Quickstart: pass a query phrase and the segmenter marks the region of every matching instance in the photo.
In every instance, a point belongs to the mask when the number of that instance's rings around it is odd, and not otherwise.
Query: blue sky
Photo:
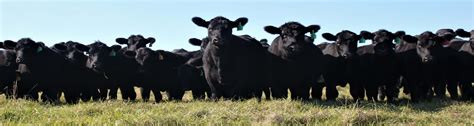
[[[206,36],[206,30],[193,24],[190,19],[195,16],[199,16],[207,20],[220,15],[235,21],[239,17],[249,17],[249,23],[245,26],[243,31],[233,31],[236,35],[248,34],[258,39],[266,38],[272,40],[277,36],[266,33],[263,29],[264,26],[269,25],[279,26],[287,21],[297,21],[305,25],[317,24],[321,26],[321,30],[317,34],[316,43],[324,42],[320,34],[326,32],[335,33],[347,29],[357,33],[361,30],[373,31],[384,28],[391,31],[404,30],[410,34],[417,34],[427,30],[434,31],[441,28],[459,28],[474,29],[474,2],[470,0],[237,0],[176,0],[170,1],[134,0],[0,0],[0,42],[7,39],[16,40],[25,37],[29,37],[37,41],[42,41],[49,45],[59,42],[71,40],[87,44],[99,40],[110,45],[115,44],[115,37],[127,37],[132,34],[141,34],[147,37],[155,37],[157,41],[152,48],[168,50],[183,48],[190,50],[199,49],[188,44],[188,38],[202,38]]]

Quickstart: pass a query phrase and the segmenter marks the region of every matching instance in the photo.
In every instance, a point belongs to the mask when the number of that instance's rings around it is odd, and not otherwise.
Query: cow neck
[[[464,43],[462,47],[461,47],[459,51],[461,52],[465,52],[470,54],[473,55],[474,55],[474,48],[473,50],[474,46],[473,44],[474,42],[472,41]]]

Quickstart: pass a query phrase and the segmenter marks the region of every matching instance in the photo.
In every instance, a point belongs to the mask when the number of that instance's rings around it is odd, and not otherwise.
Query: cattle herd
[[[71,41],[58,43],[50,47],[41,42],[35,41],[29,38],[23,38],[17,41],[6,40],[0,43],[0,81],[1,92],[9,98],[22,98],[57,103],[63,94],[67,103],[77,103],[81,101],[116,99],[119,88],[123,100],[134,101],[137,95],[133,87],[140,87],[143,100],[148,101],[152,91],[156,102],[163,101],[161,92],[165,92],[170,100],[180,100],[186,91],[192,91],[193,99],[245,99],[256,98],[260,100],[265,93],[266,99],[279,99],[291,96],[291,99],[306,100],[314,99],[321,100],[325,88],[326,100],[335,100],[338,96],[337,86],[350,85],[350,94],[354,100],[386,101],[390,103],[399,102],[399,92],[403,87],[403,92],[409,95],[411,101],[429,100],[434,97],[446,98],[447,91],[451,99],[467,101],[474,100],[474,30],[468,32],[462,29],[440,29],[435,33],[427,31],[417,35],[409,35],[402,31],[392,32],[382,29],[374,32],[362,31],[358,34],[351,31],[345,30],[335,34],[323,33],[322,37],[328,41],[317,45],[312,43],[321,27],[317,25],[305,26],[297,22],[288,22],[278,27],[272,26],[263,27],[265,31],[276,36],[269,46],[266,39],[258,40],[248,35],[237,36],[232,34],[233,27],[240,31],[247,22],[248,18],[239,18],[234,21],[219,16],[207,21],[198,17],[191,18],[194,24],[207,29],[208,36],[201,39],[189,39],[190,44],[201,47],[200,50],[192,51],[177,49],[171,52],[162,50],[153,50],[149,48],[156,42],[153,37],[146,38],[140,35],[132,35],[127,38],[116,38],[117,45],[108,46],[100,41],[87,45]],[[360,46],[357,45],[371,39],[371,44]],[[471,40],[462,40],[457,37],[469,38]]]

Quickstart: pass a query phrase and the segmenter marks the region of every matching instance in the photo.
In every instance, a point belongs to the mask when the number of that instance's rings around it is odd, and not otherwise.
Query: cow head
[[[373,33],[372,33],[365,31],[361,31],[360,35],[365,39],[369,39],[373,41],[373,44],[375,44],[374,49],[375,54],[378,56],[386,56],[395,54],[395,44],[392,42],[397,39],[398,36],[395,34],[391,32],[384,29],[381,29],[377,31]]]
[[[88,54],[86,65],[89,69],[91,69],[96,72],[104,72],[107,68],[106,69],[108,63],[111,62],[110,58],[114,57],[118,54],[117,53],[121,48],[122,47],[118,45],[111,47],[109,47],[105,44],[99,41],[97,41],[93,43],[86,46],[89,48],[86,53]]]
[[[323,38],[324,38],[329,41],[335,41],[335,43],[337,46],[337,50],[339,54],[343,57],[347,59],[351,58],[355,55],[357,54],[357,46],[358,42],[361,38],[361,36],[356,34],[353,32],[346,30],[344,30],[334,35],[330,33],[326,33],[322,34]]]
[[[19,42],[8,41],[4,41],[4,42],[3,46],[6,48],[13,49],[15,50],[17,55],[16,60],[17,63],[26,64],[31,63],[32,60],[31,59],[38,55],[40,53],[46,48],[42,43],[36,42],[29,38],[23,38],[18,41]]]
[[[161,60],[163,60],[163,56],[156,51],[153,51],[153,50],[149,48],[143,47],[144,48],[139,48],[136,52],[135,58],[136,60],[141,66],[146,67],[149,65],[156,63]]]
[[[268,41],[267,39],[262,39],[259,41],[262,46],[263,47],[267,49],[268,47],[269,49],[270,44],[269,46]]]
[[[305,34],[309,32],[315,33],[315,32],[319,31],[320,27],[319,25],[311,25],[307,27],[306,27],[301,24],[297,22],[287,22],[279,27],[269,26],[264,27],[265,31],[271,34],[276,34],[280,35],[275,39],[278,39],[278,45],[277,49],[281,51],[283,55],[285,55],[289,57],[295,56],[300,54],[305,51],[304,50],[305,46],[309,43]]]
[[[409,35],[405,35],[401,38],[405,41],[409,43],[415,43],[417,44],[416,49],[418,54],[421,58],[422,62],[424,62],[424,63],[432,61],[434,57],[433,56],[430,50],[434,49],[433,48],[441,46],[442,42],[444,42],[444,39],[431,32],[427,31],[415,37]]]
[[[450,41],[456,37],[456,34],[454,30],[450,29],[439,29],[436,33],[437,36],[441,37],[446,41],[444,42],[442,43],[444,44],[449,44]]]
[[[201,39],[203,40],[196,39],[198,38],[193,38],[189,39],[189,43],[192,45],[196,46],[200,46],[202,51],[203,50],[204,50],[207,45],[209,42],[209,40],[207,36],[206,38]]]
[[[131,35],[128,39],[122,38],[117,38],[116,41],[118,44],[122,44],[122,45],[126,44],[127,45],[126,48],[125,53],[130,53],[134,52],[138,49],[142,47],[146,47],[146,46],[148,43],[150,48],[155,41],[155,38],[152,37],[146,38],[141,35]]]
[[[6,49],[4,51],[0,51],[0,66],[9,66],[15,64],[16,56],[13,49],[11,48],[5,47],[3,42],[0,42],[0,48]],[[9,40],[5,40],[5,42],[14,42],[10,40]]]
[[[193,17],[192,20],[197,26],[200,26],[208,29],[208,38],[210,41],[211,45],[216,47],[219,48],[225,48],[231,46],[231,41],[230,41],[233,36],[232,33],[232,29],[235,28],[244,26],[248,21],[248,19],[243,17],[239,18],[234,21],[230,21],[230,20],[224,17],[219,16],[214,18],[209,21],[205,21],[205,20],[199,17]]]
[[[65,56],[71,61],[74,63],[82,66],[86,64],[87,56],[83,53],[86,52],[90,49],[88,47],[80,43],[71,41],[67,41],[69,42],[63,42],[55,44],[52,48],[57,52]]]

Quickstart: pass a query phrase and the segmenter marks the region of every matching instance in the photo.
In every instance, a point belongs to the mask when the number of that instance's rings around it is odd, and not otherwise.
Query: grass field
[[[53,105],[23,100],[6,100],[3,95],[0,99],[0,125],[32,124],[49,125],[68,125],[72,124],[101,125],[128,125],[132,124],[145,125],[176,125],[189,124],[208,125],[212,124],[225,125],[229,124],[236,125],[259,125],[282,124],[338,125],[355,124],[365,125],[370,124],[387,124],[392,125],[397,124],[420,125],[474,125],[474,103],[459,102],[448,100],[434,100],[430,102],[423,102],[415,104],[408,104],[394,105],[382,103],[373,103],[365,101],[357,103],[350,102],[350,96],[347,88],[339,88],[341,94],[338,101],[334,102],[314,101],[310,102],[306,102],[286,100],[277,100],[256,102],[258,100],[234,101],[219,101],[215,102],[207,101],[192,101],[189,91],[183,101],[179,102],[164,102],[157,104],[152,103],[112,101],[82,103],[74,105]]]

